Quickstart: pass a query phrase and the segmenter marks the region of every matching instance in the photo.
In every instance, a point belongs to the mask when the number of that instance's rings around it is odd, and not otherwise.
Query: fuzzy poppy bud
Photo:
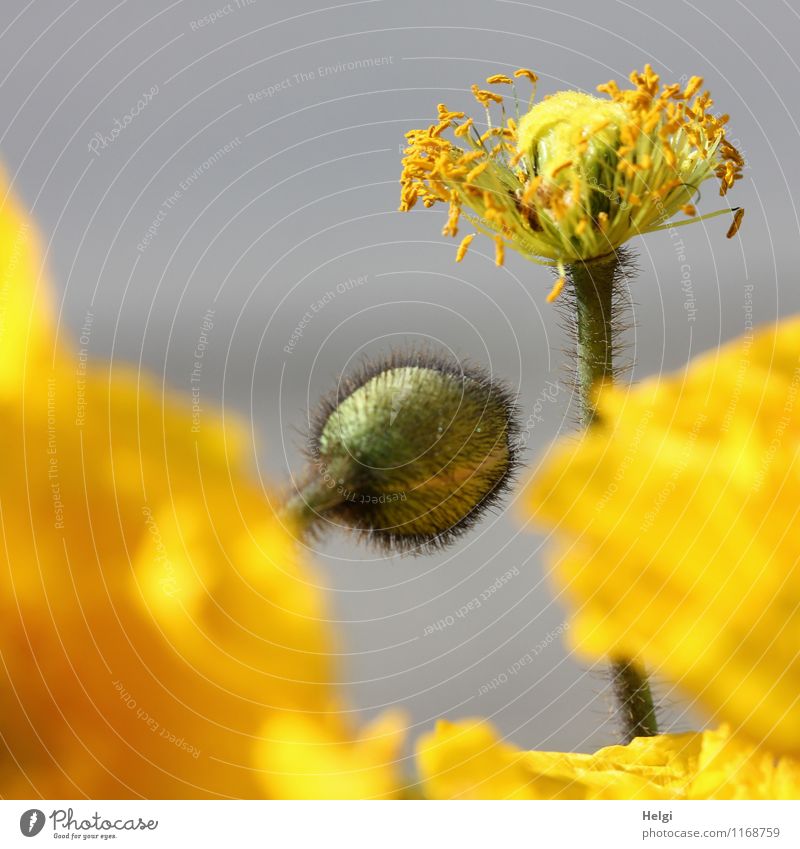
[[[312,479],[301,495],[307,495],[307,506],[331,520],[360,531],[391,551],[443,546],[474,523],[486,507],[496,502],[510,479],[515,467],[516,410],[509,389],[475,367],[449,362],[426,353],[395,354],[380,363],[367,363],[358,374],[342,382],[335,393],[320,405],[310,439]]]

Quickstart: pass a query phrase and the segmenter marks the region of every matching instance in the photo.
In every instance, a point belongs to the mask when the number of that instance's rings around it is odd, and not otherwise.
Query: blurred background
[[[756,324],[800,309],[796,194],[800,71],[791,51],[800,40],[797,3],[698,3],[483,0],[372,0],[334,4],[319,0],[121,0],[75,0],[68,4],[5,0],[0,28],[0,153],[14,187],[40,224],[57,287],[61,340],[95,358],[129,362],[179,391],[199,415],[222,402],[251,427],[255,471],[267,482],[286,483],[299,469],[309,407],[365,354],[424,342],[478,362],[519,390],[529,476],[555,436],[575,428],[567,339],[557,309],[545,302],[553,275],[511,252],[498,270],[489,240],[477,239],[464,262],[454,264],[456,242],[439,236],[447,210],[396,212],[404,132],[433,122],[439,102],[480,115],[468,88],[491,74],[528,66],[540,74],[539,96],[564,88],[587,90],[650,62],[667,83],[702,74],[720,111],[731,113],[730,136],[746,157],[746,174],[729,199],[748,210],[739,237],[726,241],[726,217],[634,241],[640,271],[630,290],[629,380],[681,368],[690,357]],[[340,635],[341,673],[354,708],[368,718],[391,704],[408,710],[414,738],[441,717],[487,716],[517,745],[547,749],[589,750],[616,740],[604,673],[569,653],[565,607],[548,575],[543,536],[526,526],[517,493],[448,552],[425,557],[386,557],[334,532],[309,546]],[[705,721],[681,694],[662,683],[657,688],[666,729],[689,730]],[[706,213],[722,205],[711,182],[697,206]]]

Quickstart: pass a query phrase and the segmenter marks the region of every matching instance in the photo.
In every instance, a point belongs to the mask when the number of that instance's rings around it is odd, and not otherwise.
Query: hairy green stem
[[[282,514],[303,535],[322,519],[325,512],[340,505],[344,499],[344,490],[340,482],[343,469],[315,462],[310,465],[303,479],[298,482],[295,493],[283,507]]]
[[[577,348],[577,381],[580,394],[582,422],[588,427],[597,419],[592,392],[598,381],[611,380],[613,376],[614,343],[613,334],[613,304],[615,281],[620,261],[619,257],[614,255],[589,263],[577,262],[568,268],[576,302]],[[651,689],[644,670],[632,660],[619,658],[611,661],[612,688],[618,704],[626,744],[636,736],[652,736],[658,733],[657,723]]]
[[[623,742],[627,744],[636,737],[646,737],[658,734],[658,725],[651,690],[646,675],[639,665],[629,660],[612,660],[610,668],[612,687],[617,703],[623,729]]]
[[[614,281],[617,265],[616,257],[588,264],[575,262],[568,270],[576,301],[577,351],[577,381],[580,394],[582,422],[588,426],[595,420],[596,414],[592,399],[592,390],[596,383],[613,378],[613,338],[612,315]]]

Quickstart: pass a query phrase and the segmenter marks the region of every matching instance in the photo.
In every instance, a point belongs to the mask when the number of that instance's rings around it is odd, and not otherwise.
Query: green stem
[[[577,347],[577,379],[580,396],[582,421],[588,427],[598,418],[593,402],[593,388],[598,381],[609,380],[613,378],[613,303],[615,280],[620,260],[618,256],[613,255],[590,263],[576,262],[568,270],[576,301]],[[639,665],[628,659],[614,659],[611,663],[612,688],[619,707],[626,743],[638,736],[652,736],[658,733],[657,723],[651,689],[646,675]]]
[[[281,511],[284,517],[301,533],[306,533],[322,518],[326,511],[336,507],[344,501],[344,491],[339,482],[341,469],[319,465],[319,467],[312,464],[307,471],[304,479],[297,486],[295,493],[287,502]]]
[[[568,274],[573,285],[576,303],[577,347],[577,379],[580,396],[582,421],[587,427],[595,420],[596,414],[592,401],[592,390],[597,382],[613,378],[613,366],[612,309],[614,281],[617,265],[616,257],[605,260],[599,260],[590,264],[576,263],[569,267]]]
[[[636,737],[648,737],[658,735],[658,727],[652,694],[646,674],[637,664],[629,660],[612,660],[610,668],[612,683],[612,688],[618,704],[624,732],[624,743],[628,743]]]

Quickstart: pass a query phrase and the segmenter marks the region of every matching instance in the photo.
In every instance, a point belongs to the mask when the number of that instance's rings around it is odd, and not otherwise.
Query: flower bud
[[[605,166],[612,177],[616,169],[616,149],[619,144],[620,128],[627,120],[625,109],[619,103],[575,91],[561,91],[535,105],[520,120],[517,143],[518,149],[535,160],[537,173],[553,180],[553,174],[565,172],[595,177],[599,186],[610,181],[602,172]]]
[[[488,506],[496,502],[510,480],[515,466],[516,411],[510,391],[479,369],[445,361],[428,354],[395,354],[381,363],[365,365],[359,374],[343,382],[333,396],[322,403],[311,437],[310,451],[317,478],[310,490],[327,517],[362,532],[388,549],[403,550],[440,547],[471,526]]]

